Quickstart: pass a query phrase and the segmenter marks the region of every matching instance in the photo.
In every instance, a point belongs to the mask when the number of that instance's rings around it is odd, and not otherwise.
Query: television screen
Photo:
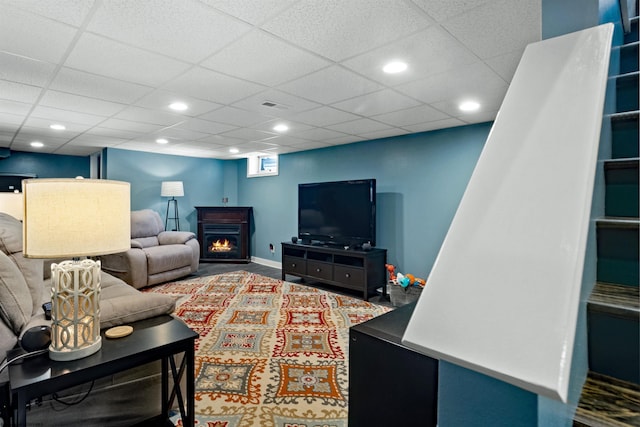
[[[299,184],[298,204],[298,237],[306,243],[317,241],[328,244],[357,246],[369,241],[373,247],[375,243],[376,213],[376,179],[370,179],[360,180]]]

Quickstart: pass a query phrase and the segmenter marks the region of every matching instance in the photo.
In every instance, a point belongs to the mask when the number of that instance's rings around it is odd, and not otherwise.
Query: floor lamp
[[[168,230],[167,226],[170,219],[174,220],[176,227],[176,231],[180,231],[179,220],[178,205],[175,197],[180,197],[184,196],[184,190],[182,181],[163,181],[161,187],[161,197],[171,197],[167,202],[167,206],[165,224],[165,230]],[[169,217],[170,208],[173,203],[173,217]]]

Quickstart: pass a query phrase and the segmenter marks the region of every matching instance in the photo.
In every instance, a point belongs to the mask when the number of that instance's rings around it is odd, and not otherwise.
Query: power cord
[[[87,391],[85,395],[78,399],[78,400],[70,402],[63,401],[58,395],[58,394],[54,392],[51,397],[57,402],[66,406],[73,406],[79,404],[85,400],[88,397],[92,390],[94,385],[95,381],[92,381],[88,391]],[[52,410],[56,410],[53,406],[52,404]]]
[[[19,360],[26,358],[43,354],[48,352],[50,350],[46,349],[42,349],[44,350],[39,350],[27,353],[24,353],[17,356],[11,359],[7,359],[1,366],[0,364],[0,374],[7,367],[11,364]]]

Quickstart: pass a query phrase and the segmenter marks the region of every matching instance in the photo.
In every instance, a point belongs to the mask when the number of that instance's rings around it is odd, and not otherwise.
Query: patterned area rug
[[[382,314],[391,309],[357,299],[246,272],[240,271],[159,285],[145,291],[175,295],[178,299],[175,314],[201,335],[196,342],[195,373],[196,400],[195,405],[196,425],[210,427],[345,427],[347,423],[348,391],[348,328]],[[176,426],[182,426],[178,416]]]

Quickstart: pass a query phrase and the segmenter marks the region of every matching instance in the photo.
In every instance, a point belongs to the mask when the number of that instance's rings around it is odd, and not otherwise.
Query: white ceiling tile
[[[255,94],[265,89],[265,87],[257,84],[231,77],[200,67],[195,67],[172,81],[165,85],[165,89],[172,91],[186,94],[198,98],[203,99],[222,104],[230,104],[244,98]]]
[[[203,138],[197,141],[199,143],[208,143],[216,145],[221,145],[229,147],[229,146],[233,146],[244,143],[246,140],[231,137],[227,135],[214,135],[207,137]]]
[[[478,7],[467,13],[458,16],[442,24],[445,29],[467,46],[482,59],[490,58],[513,51],[521,50],[526,44],[541,40],[541,6],[540,2],[528,0],[497,0]]]
[[[506,94],[507,83],[498,75],[483,63],[475,63],[466,67],[435,75],[425,79],[407,83],[396,87],[397,90],[426,103],[431,103],[446,100],[458,100],[468,97],[476,97],[481,104],[483,97],[493,97],[497,94]]]
[[[459,116],[458,119],[466,123],[472,124],[477,123],[481,123],[495,120],[499,110],[494,110],[492,111],[483,111],[472,114],[462,115]]]
[[[332,105],[333,107],[359,115],[368,116],[387,113],[417,106],[422,103],[389,89],[385,89],[378,92],[368,94],[337,103]]]
[[[185,141],[196,140],[205,137],[209,136],[208,134],[191,130],[181,129],[174,127],[169,127],[161,130],[156,133],[157,137],[177,140],[181,141]]]
[[[304,139],[316,141],[320,141],[347,136],[345,133],[339,132],[327,129],[319,128],[313,128],[299,133],[298,132],[297,136]]]
[[[77,31],[75,28],[16,9],[12,7],[3,5],[2,10],[0,29],[0,51],[7,52],[53,63],[57,63],[63,56]]]
[[[258,112],[266,116],[279,117],[290,117],[300,112],[318,107],[320,104],[274,89],[270,89],[249,97],[233,104],[233,106],[247,110]],[[276,106],[270,107],[262,104],[266,102],[276,103]]]
[[[126,104],[130,104],[143,96],[153,90],[151,87],[123,81],[67,68],[63,67],[58,73],[50,86],[50,89],[67,92],[89,97]]]
[[[86,111],[105,116],[110,116],[117,113],[125,108],[125,104],[111,102],[57,91],[49,90],[42,97],[39,104],[44,106],[71,111],[81,112]]]
[[[403,135],[409,133],[409,131],[403,129],[395,128],[383,130],[372,132],[368,132],[359,135],[369,140],[378,139],[396,136]]]
[[[349,134],[353,134],[357,135],[365,133],[383,130],[391,128],[389,126],[384,124],[376,121],[364,118],[349,122],[328,126],[330,129]]]
[[[258,24],[263,22],[297,1],[298,0],[245,0],[241,1],[233,0],[200,0],[202,3],[207,4],[215,8],[252,24]]]
[[[428,28],[418,33],[361,55],[344,62],[345,66],[376,81],[392,86],[422,78],[466,65],[477,61],[479,59],[448,33],[438,26]],[[401,73],[389,74],[383,72],[383,66],[392,61],[402,61],[408,64],[407,70]]]
[[[299,77],[330,65],[328,61],[282,41],[263,31],[254,30],[205,61],[200,65],[224,73],[269,86],[277,85]]]
[[[433,107],[447,114],[452,117],[456,117],[464,120],[464,116],[476,115],[485,112],[490,112],[499,110],[504,96],[505,95],[499,92],[496,96],[488,97],[483,97],[481,101],[477,101],[481,103],[479,111],[469,113],[460,111],[458,100],[454,99],[431,104],[434,106]]]
[[[118,119],[164,126],[172,126],[187,119],[183,116],[176,114],[133,106],[129,106],[113,117]]]
[[[217,134],[225,132],[232,130],[236,128],[236,126],[219,123],[200,119],[192,118],[187,120],[174,127],[179,129],[183,129],[201,132],[208,134]]]
[[[201,116],[200,118],[217,122],[230,124],[236,126],[253,126],[259,123],[270,120],[274,117],[264,115],[256,112],[241,109],[233,107],[224,107]]]
[[[318,102],[325,104],[330,104],[378,90],[383,88],[382,86],[343,68],[338,66],[332,66],[283,85],[282,84],[279,88],[287,92]]]
[[[72,133],[68,132],[64,134],[55,135],[51,133],[47,134],[40,133],[40,129],[27,126],[23,126],[15,137],[14,144],[27,144],[33,141],[40,141],[49,146],[60,146],[78,135],[78,133]]]
[[[152,124],[119,119],[114,118],[110,118],[101,123],[100,122],[100,127],[123,131],[127,132],[142,133],[148,133],[156,131],[162,128],[163,125]]]
[[[266,138],[271,138],[276,136],[274,132],[270,133],[254,129],[242,128],[220,134],[224,137],[226,136],[243,140],[248,141],[255,141],[262,140]]]
[[[193,117],[215,110],[223,105],[215,103],[177,93],[161,90],[155,90],[135,103],[136,106],[164,111],[185,116]],[[188,105],[188,109],[184,111],[175,111],[170,109],[169,105],[174,102],[183,102]]]
[[[15,116],[21,123],[23,120],[23,116],[29,112],[31,108],[31,104],[13,101],[0,99],[0,113],[8,113]],[[0,124],[2,121],[0,118]]]
[[[297,114],[291,118],[297,121],[320,127],[355,120],[359,118],[358,116],[326,106]]]
[[[306,0],[297,3],[273,19],[263,25],[265,29],[285,39],[331,59],[337,61],[356,55],[414,32],[429,25],[431,21],[423,14],[416,13],[416,10],[406,3],[398,1],[342,0],[326,0],[322,1]]]
[[[37,86],[45,86],[53,76],[55,65],[42,61],[6,53],[7,52],[0,52],[0,80],[5,80]]]
[[[124,142],[129,139],[114,138],[105,136],[101,136],[93,134],[87,133],[80,135],[68,142],[69,145],[76,146],[103,147],[113,147]]]
[[[462,121],[454,118],[447,119],[416,124],[404,126],[404,128],[412,132],[422,132],[445,128],[454,127],[460,126],[466,123]]]
[[[78,27],[81,25],[94,4],[94,0],[57,0],[53,1],[45,0],[2,0],[3,6],[10,5],[28,12],[36,14],[46,18],[55,20]]]
[[[41,88],[29,85],[0,80],[0,99],[32,104],[36,101],[41,91]]]
[[[191,62],[197,63],[251,29],[249,25],[224,15],[196,1],[150,0],[141,1],[119,0],[110,0],[102,3],[89,24],[87,30],[139,47]]]
[[[374,116],[374,119],[393,126],[403,127],[414,124],[427,122],[449,118],[448,115],[428,105],[424,105],[416,107],[390,113]]]
[[[189,141],[188,143],[180,144],[180,146],[188,146],[192,148],[199,149],[221,150],[225,150],[228,149],[228,145],[212,143],[213,142],[193,141]]]
[[[21,129],[21,132],[28,132],[35,137],[35,135],[40,134],[47,138],[59,138],[64,140],[68,140],[89,129],[91,125],[82,124],[68,123],[66,124],[67,128],[63,131],[53,130],[48,127],[52,122],[51,120],[33,117],[29,117],[24,123]]]
[[[471,10],[483,4],[495,0],[448,0],[444,1],[422,0],[412,0],[416,5],[422,9],[438,22],[441,22],[455,16]]]
[[[9,114],[0,112],[0,131],[5,132],[10,132],[12,136],[19,128],[23,121],[23,117],[19,115]]]
[[[507,54],[485,60],[486,64],[506,81],[510,83],[518,66],[523,53],[524,52],[519,50]]]
[[[298,136],[302,132],[312,129],[312,126],[287,120],[278,119],[274,119],[269,121],[261,123],[257,125],[253,126],[253,128],[277,135],[281,135]],[[289,129],[284,132],[278,132],[272,128],[277,125],[282,124],[286,125]]]
[[[296,145],[284,146],[285,147],[291,147],[296,149],[296,151],[309,150],[321,148],[327,148],[333,145],[322,141],[307,141],[305,140]],[[280,147],[274,149],[277,153]]]
[[[357,142],[366,141],[366,139],[365,138],[353,135],[349,135],[347,136],[329,139],[323,142],[332,145],[342,145]]]
[[[68,67],[130,82],[151,86],[156,86],[166,82],[187,70],[190,66],[186,63],[153,53],[85,32],[80,38],[64,65]]]
[[[68,144],[55,149],[53,154],[64,155],[85,156],[89,156],[95,153],[99,152],[101,147],[83,146],[79,146]]]
[[[45,119],[55,121],[64,125],[68,128],[70,124],[79,124],[93,126],[105,120],[106,117],[102,116],[71,111],[48,107],[39,105],[33,111],[30,117]]]
[[[96,137],[99,139],[104,139],[102,138],[117,140],[121,139],[124,140],[134,139],[138,137],[147,132],[137,132],[129,130],[112,129],[105,127],[93,127],[86,132],[85,135],[90,136]]]

